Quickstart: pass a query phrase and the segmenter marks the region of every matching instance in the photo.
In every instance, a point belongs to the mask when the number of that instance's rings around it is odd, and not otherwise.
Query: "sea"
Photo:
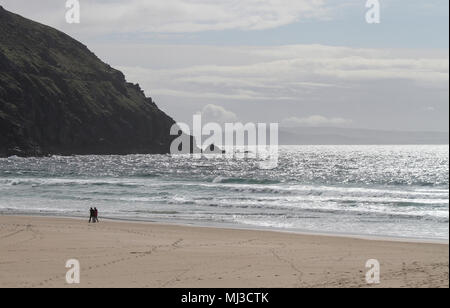
[[[29,215],[89,218],[89,207],[98,207],[102,219],[145,221],[190,225],[330,234],[404,238],[412,239],[449,240],[449,146],[428,146],[282,146],[279,150],[278,168],[262,169],[258,160],[220,157],[198,159],[188,156],[153,155],[105,156],[85,156],[30,158],[13,157],[0,159],[0,215]]]

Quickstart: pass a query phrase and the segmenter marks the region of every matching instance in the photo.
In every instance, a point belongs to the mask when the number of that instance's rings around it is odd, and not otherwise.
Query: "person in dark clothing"
[[[99,222],[98,217],[98,212],[97,208],[94,208],[94,222],[98,222],[97,223]]]
[[[91,206],[90,210],[90,214],[89,223],[94,222],[95,224],[95,213],[93,208]]]

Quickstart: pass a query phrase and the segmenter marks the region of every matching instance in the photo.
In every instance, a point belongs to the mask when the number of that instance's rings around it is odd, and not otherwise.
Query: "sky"
[[[380,0],[380,24],[366,23],[366,0],[105,0],[81,0],[80,24],[68,24],[65,19],[66,9],[64,0],[0,0],[0,4],[6,9],[61,30],[83,42],[103,60],[124,72],[128,81],[140,84],[147,95],[152,97],[160,107],[178,121],[190,123],[194,113],[202,113],[205,121],[226,122],[275,122],[285,126],[322,126],[417,131],[449,131],[449,0]]]

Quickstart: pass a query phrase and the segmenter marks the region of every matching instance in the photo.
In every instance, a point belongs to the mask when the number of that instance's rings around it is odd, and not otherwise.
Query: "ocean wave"
[[[125,213],[144,214],[164,215],[173,215],[180,214],[180,212],[178,211],[165,211],[147,210],[122,210],[121,212]]]
[[[63,179],[35,178],[32,179],[5,179],[0,181],[0,184],[8,186],[32,186],[36,187],[41,186],[97,186],[109,186],[130,187],[128,188],[143,186],[139,183],[125,182],[121,180],[106,180],[98,179],[100,180],[84,179]]]
[[[448,199],[450,193],[441,189],[434,191],[430,191],[400,190],[387,187],[373,188],[363,188],[334,186],[312,185],[297,185],[278,183],[259,183],[258,185],[246,183],[244,180],[242,183],[234,183],[233,180],[227,182],[225,179],[219,179],[208,184],[185,183],[181,185],[200,187],[207,189],[213,189],[219,191],[230,191],[246,193],[262,193],[280,195],[322,196],[337,197],[341,196],[366,197],[370,198],[387,197],[414,199]]]
[[[278,180],[265,179],[239,178],[228,178],[219,176],[215,178],[214,178],[212,182],[214,183],[235,184],[253,184],[257,185],[272,184],[279,184],[282,182]]]

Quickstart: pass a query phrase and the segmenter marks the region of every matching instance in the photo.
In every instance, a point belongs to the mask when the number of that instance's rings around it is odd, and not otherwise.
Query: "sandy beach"
[[[449,287],[449,244],[414,243],[309,235],[290,234],[274,232],[218,229],[129,222],[102,222],[98,224],[88,224],[85,220],[55,218],[0,216],[0,287],[74,287],[66,284],[66,260],[77,259],[81,265],[81,283],[75,287],[221,287],[272,287],[276,288],[293,287]],[[378,259],[381,265],[381,284],[374,286],[366,284],[366,262],[370,259]]]

